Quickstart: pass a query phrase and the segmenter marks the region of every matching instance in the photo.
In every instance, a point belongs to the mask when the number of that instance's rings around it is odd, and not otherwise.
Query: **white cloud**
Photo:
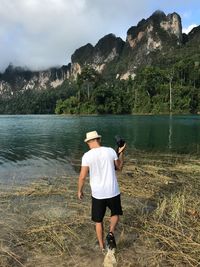
[[[141,0],[141,5],[133,8],[133,2],[128,0],[120,1],[122,0],[102,0],[100,1],[94,0],[6,0],[0,0],[1,4],[0,15],[0,46],[1,70],[7,66],[11,61],[15,65],[27,66],[36,69],[44,68],[55,65],[69,64],[71,55],[77,48],[90,42],[94,45],[98,40],[106,34],[112,32],[117,34],[123,31],[125,37],[128,27],[133,25],[128,23],[128,19],[134,22],[138,20],[141,13],[145,13],[142,9],[146,0]]]
[[[193,28],[199,26],[197,24],[194,24],[190,25],[188,27],[184,28],[183,29],[182,31],[184,31],[182,32],[188,34]]]

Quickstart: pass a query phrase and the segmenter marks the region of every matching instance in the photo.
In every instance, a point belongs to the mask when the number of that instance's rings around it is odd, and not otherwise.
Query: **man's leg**
[[[116,248],[116,243],[115,239],[114,234],[115,229],[119,220],[119,216],[117,215],[113,215],[112,217],[111,215],[110,222],[110,227],[109,232],[106,237],[106,247],[110,249],[111,249],[111,250]]]
[[[113,215],[112,217],[111,215],[110,222],[110,232],[114,233],[116,227],[119,221],[119,216],[117,215]]]
[[[122,215],[123,213],[121,205],[120,195],[118,195],[114,197],[109,199],[108,202],[108,207],[110,208],[111,212],[110,223],[110,227],[109,232],[106,237],[106,246],[110,249],[114,249],[116,248],[116,244],[114,234],[116,227],[119,221],[119,215]]]
[[[100,223],[96,223],[96,233],[99,243],[100,248],[103,249],[104,247],[104,239],[103,241],[104,235],[103,222],[98,222]]]

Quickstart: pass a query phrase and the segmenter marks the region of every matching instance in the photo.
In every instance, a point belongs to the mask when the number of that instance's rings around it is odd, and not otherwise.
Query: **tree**
[[[91,89],[94,84],[98,79],[99,78],[99,74],[91,67],[88,65],[87,65],[82,68],[81,74],[79,74],[77,79],[77,83],[79,86],[81,92],[81,88],[83,92],[83,97],[88,99],[87,100],[91,99],[90,98],[90,93]],[[81,95],[80,91],[79,94],[80,95]],[[86,91],[86,95],[85,93]]]
[[[166,76],[169,82],[169,111],[171,115],[172,112],[172,83],[174,76],[174,69],[170,70],[166,73]]]

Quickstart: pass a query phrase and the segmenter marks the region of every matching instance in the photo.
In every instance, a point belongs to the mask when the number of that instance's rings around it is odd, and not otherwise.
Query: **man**
[[[119,215],[122,215],[122,211],[119,188],[116,176],[115,170],[121,170],[123,165],[123,151],[125,148],[126,144],[118,150],[119,159],[114,149],[107,147],[101,146],[101,136],[96,131],[92,131],[87,133],[84,142],[86,142],[90,150],[83,155],[82,160],[81,169],[79,177],[78,186],[78,198],[81,200],[83,197],[83,189],[86,177],[87,177],[89,171],[90,177],[90,182],[92,197],[92,219],[96,224],[96,232],[100,248],[104,251],[104,245],[103,220],[107,207],[111,210],[110,225],[109,233],[106,238],[106,246],[111,249],[114,249],[116,246],[114,235],[115,229],[119,220]]]

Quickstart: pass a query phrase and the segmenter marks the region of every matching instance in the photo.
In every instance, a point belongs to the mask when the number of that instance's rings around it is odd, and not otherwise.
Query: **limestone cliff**
[[[10,64],[3,74],[0,75],[0,95],[7,95],[5,96],[13,95],[16,91],[20,91],[22,92],[27,90],[30,89],[42,90],[51,87],[55,88],[59,85],[62,84],[65,79],[69,79],[70,77],[70,73],[71,65],[60,67],[62,68],[52,68],[45,71],[32,71],[24,69],[20,67],[15,67],[11,65]]]
[[[130,76],[134,77],[137,69],[140,66],[152,63],[152,58],[155,53],[160,52],[167,51],[176,47],[182,45],[182,29],[181,18],[176,12],[168,15],[161,11],[156,11],[147,19],[142,19],[137,25],[130,28],[127,32],[126,42],[112,34],[106,36],[99,40],[99,41],[94,48],[90,43],[76,50],[72,57],[72,74],[75,78],[81,71],[81,68],[85,65],[89,65],[100,73],[109,72],[110,68],[112,68],[112,73],[115,73],[116,77],[122,79],[126,79]]]
[[[81,68],[85,65],[89,65],[93,68],[100,73],[102,73],[107,65],[108,64],[115,59],[119,57],[121,53],[125,43],[121,38],[117,37],[113,34],[108,34],[99,40],[97,44],[93,47],[90,43],[80,48],[75,51],[71,58],[72,62],[72,74],[76,79],[77,74],[81,72]]]
[[[189,34],[188,35],[188,39],[187,37],[188,44],[194,45],[198,45],[199,47],[200,39],[200,26],[196,26],[198,27],[193,28]]]
[[[121,70],[125,73],[120,75],[121,77],[126,76],[127,72],[133,76],[134,76],[137,68],[143,65],[148,65],[152,63],[152,59],[156,53],[162,53],[170,49],[174,49],[178,46],[182,45],[182,27],[181,20],[180,16],[176,13],[165,15],[165,13],[161,11],[156,11],[147,20],[143,19],[135,26],[131,27],[127,32],[126,44],[123,52],[122,59],[127,62],[127,68]]]
[[[176,13],[166,15],[163,11],[156,11],[148,19],[143,19],[135,26],[130,27],[127,32],[126,42],[113,34],[109,34],[100,39],[95,46],[89,43],[77,49],[71,57],[71,63],[60,68],[54,68],[44,71],[32,71],[14,67],[11,65],[6,69],[4,73],[0,74],[0,95],[13,95],[17,91],[24,91],[30,89],[42,90],[51,87],[55,88],[63,83],[65,79],[74,80],[78,77],[76,76],[81,73],[82,69],[86,65],[93,68],[107,78],[108,75],[113,78],[124,79],[128,79],[130,76],[134,78],[139,67],[155,64],[155,59],[159,60],[160,55],[164,55],[173,50],[186,44],[195,46],[197,43],[199,46],[200,34],[200,26],[196,27],[187,35],[182,33],[181,17]]]

